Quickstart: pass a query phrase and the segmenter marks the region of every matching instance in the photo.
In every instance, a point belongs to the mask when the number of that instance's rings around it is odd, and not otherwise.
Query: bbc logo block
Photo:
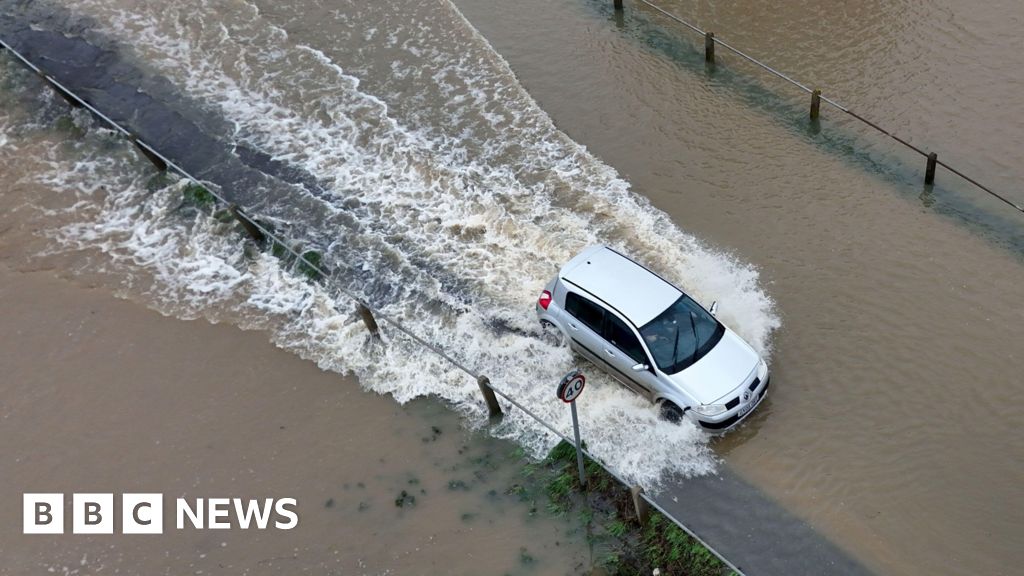
[[[158,493],[147,493],[143,494],[122,494],[122,534],[161,534],[163,530],[163,495]]]
[[[23,497],[23,533],[28,534],[62,534],[64,530],[64,520],[63,516],[64,508],[63,494],[57,493],[25,493]]]
[[[74,493],[73,498],[72,518],[73,522],[73,534],[112,534],[114,529],[113,514],[113,494],[87,493]]]
[[[115,527],[114,493],[74,493],[72,497],[71,522],[73,534],[113,534]],[[163,534],[163,495],[158,493],[126,494],[121,496],[121,532],[125,534]],[[65,529],[64,506],[64,495],[59,493],[25,493],[23,497],[23,534],[63,534]]]

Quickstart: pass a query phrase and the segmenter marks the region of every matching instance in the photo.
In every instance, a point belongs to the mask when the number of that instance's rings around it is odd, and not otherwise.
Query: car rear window
[[[586,325],[592,330],[598,333],[601,333],[604,315],[604,309],[577,294],[572,292],[568,292],[566,298],[566,311]]]

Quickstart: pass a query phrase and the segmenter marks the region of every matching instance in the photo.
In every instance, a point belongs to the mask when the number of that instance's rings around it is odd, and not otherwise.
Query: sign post
[[[576,400],[583,391],[585,384],[585,377],[579,369],[575,369],[566,375],[560,383],[557,389],[557,395],[562,401],[570,404],[574,435],[580,484],[582,488],[586,489],[586,480],[583,456],[581,445],[579,428],[576,404]]]

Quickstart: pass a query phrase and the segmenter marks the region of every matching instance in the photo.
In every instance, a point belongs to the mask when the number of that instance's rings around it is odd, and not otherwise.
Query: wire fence
[[[9,52],[73,106],[84,108],[131,142],[160,170],[172,170],[195,185],[204,187],[221,205],[228,207],[232,214],[258,243],[269,239],[315,273],[328,286],[331,276],[323,265],[309,259],[272,231],[232,202],[213,186],[199,180],[179,165],[150,146],[129,130],[116,122],[34,64],[0,38],[0,46]],[[418,335],[396,318],[335,283],[327,287],[347,297],[355,303],[373,338],[379,336],[374,318],[381,318],[400,333],[460,371],[477,380],[489,406],[496,405],[489,393],[498,395],[511,405],[524,413],[562,440],[574,445],[575,440],[545,420],[507,393],[492,385],[487,377],[451,356],[448,352]],[[653,507],[706,548],[737,575],[743,576],[743,572],[680,520],[671,514],[640,487],[633,485],[624,477],[586,449],[581,447],[582,452],[625,487],[632,489],[637,497]],[[493,407],[490,415],[496,416]],[[642,518],[639,508],[636,515]]]
[[[925,180],[925,184],[934,184],[935,165],[941,166],[1008,206],[1024,214],[1024,206],[999,193],[970,176],[937,158],[937,153],[927,151],[913,144],[833,99],[822,94],[820,90],[813,89],[771,66],[718,38],[713,32],[702,29],[679,16],[647,0],[636,0],[665,17],[705,38],[705,59],[710,62],[714,62],[714,49],[717,44],[732,53],[809,94],[812,96],[810,118],[817,119],[819,102],[823,101],[838,110],[856,119],[884,135],[892,139],[927,159]],[[613,0],[615,10],[623,10],[622,0]]]

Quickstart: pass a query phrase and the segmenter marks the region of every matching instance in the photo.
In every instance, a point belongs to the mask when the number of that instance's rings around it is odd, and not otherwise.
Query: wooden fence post
[[[379,327],[371,311],[367,306],[360,302],[356,302],[357,309],[366,327],[373,338],[380,338]]]
[[[705,35],[705,61],[708,63],[715,64],[715,37],[713,32],[709,31]]]
[[[928,154],[927,161],[925,179],[925,184],[930,185],[934,184],[937,161],[937,153],[932,152]]]
[[[486,376],[482,375],[477,378],[478,385],[483,395],[489,411],[489,418],[493,419],[497,418],[501,418],[503,414],[494,392],[490,385],[489,379]]]
[[[643,488],[638,485],[635,485],[630,488],[633,504],[637,518],[642,528],[646,526],[650,518],[650,507],[648,503],[642,496],[644,492]]]
[[[265,242],[266,238],[262,231],[248,218],[236,204],[232,204],[227,208],[233,217],[237,220],[256,243],[261,245]]]
[[[614,9],[617,11],[622,11],[623,9],[623,0],[614,0],[613,3]]]
[[[161,172],[166,171],[168,167],[165,161],[144,145],[134,135],[129,137],[131,141],[138,151],[145,157]]]
[[[42,79],[70,105],[75,108],[82,108],[83,104],[62,88],[52,79],[41,72],[39,74]]]
[[[820,107],[821,89],[814,89],[811,96],[810,117],[811,120],[818,120],[820,112]]]

